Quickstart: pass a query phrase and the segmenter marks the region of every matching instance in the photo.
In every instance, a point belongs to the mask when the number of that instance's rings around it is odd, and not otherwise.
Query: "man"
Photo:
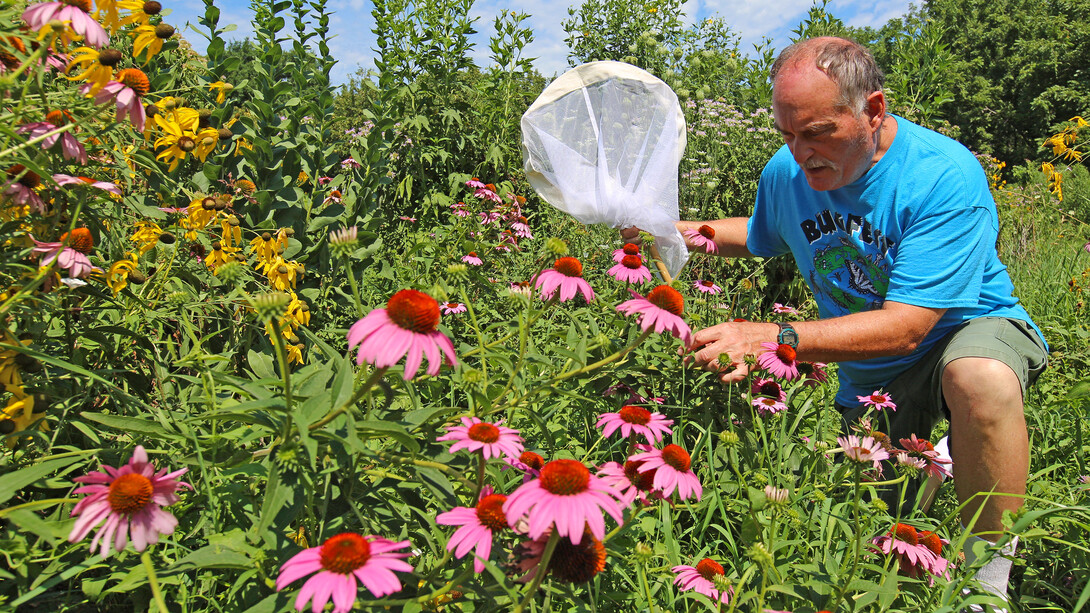
[[[1003,531],[1002,512],[1019,509],[1028,471],[1028,441],[1023,412],[1023,393],[1045,366],[1048,352],[1040,333],[1013,294],[1010,279],[995,250],[999,222],[985,175],[972,153],[951,139],[886,113],[882,74],[865,48],[844,39],[825,37],[800,42],[785,49],[772,67],[774,120],[786,143],[763,169],[752,217],[676,224],[682,232],[710,225],[719,254],[730,257],[770,257],[791,252],[814,295],[821,319],[790,324],[730,322],[695,332],[692,363],[720,373],[724,382],[742,381],[749,372],[743,357],[763,353],[762,342],[796,344],[798,360],[839,363],[840,387],[836,401],[848,421],[864,413],[856,397],[884,388],[898,405],[885,427],[893,442],[913,434],[925,439],[940,418],[949,418],[956,494],[966,504],[960,517],[975,532],[966,549],[983,537],[994,543]],[[1005,598],[1010,558],[996,555],[976,576],[989,590]],[[725,353],[737,367],[727,371],[719,357]],[[632,228],[622,231],[622,238],[636,236]]]

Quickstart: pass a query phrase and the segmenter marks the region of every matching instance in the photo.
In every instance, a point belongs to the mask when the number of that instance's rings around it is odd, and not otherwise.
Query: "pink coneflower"
[[[178,523],[174,516],[161,508],[178,502],[177,490],[182,487],[192,488],[189,484],[176,480],[189,469],[170,472],[166,469],[157,470],[149,461],[145,449],[138,445],[128,463],[118,468],[102,465],[104,472],[95,472],[73,479],[79,483],[89,484],[75,489],[74,494],[90,494],[77,503],[71,512],[72,516],[80,515],[67,539],[73,544],[85,538],[94,527],[106,520],[91,542],[92,552],[101,539],[101,555],[106,558],[112,550],[123,551],[130,537],[136,551],[141,552],[150,544],[158,543],[160,535],[172,535]]]
[[[461,258],[461,261],[467,264],[475,266],[480,266],[484,263],[478,256],[476,252],[472,252],[472,251],[467,254]]]
[[[520,216],[512,223],[511,228],[516,236],[530,240],[533,238],[531,230],[528,224],[528,220],[525,216]]]
[[[323,205],[332,204],[338,204],[342,203],[343,195],[341,191],[335,189],[330,191],[330,192],[327,196],[323,201]]]
[[[474,193],[475,197],[487,200],[499,204],[503,202],[502,198],[494,191],[494,185],[490,184],[486,184],[485,186],[477,189]]]
[[[450,205],[455,215],[461,217],[467,217],[472,216],[473,213],[466,206],[463,202],[457,202],[457,203]]]
[[[436,441],[456,440],[449,450],[450,454],[462,449],[472,452],[480,450],[485,459],[508,457],[518,457],[523,451],[522,439],[518,431],[502,426],[502,420],[494,423],[482,422],[478,417],[461,417],[462,426],[450,426],[445,434],[437,438]]]
[[[779,344],[772,342],[763,342],[762,347],[768,350],[758,357],[758,365],[768,371],[775,376],[790,380],[799,377],[798,363],[796,359],[796,350],[788,344]]]
[[[775,399],[781,402],[786,402],[786,393],[778,382],[774,379],[768,378],[756,377],[751,386],[751,395],[756,396],[762,396]]]
[[[441,310],[444,315],[448,315],[462,313],[467,311],[467,306],[463,303],[451,302],[447,302],[440,305]]]
[[[70,131],[50,135],[39,141],[43,150],[52,149],[59,141],[64,159],[73,159],[84,165],[88,163],[88,154],[83,146]],[[48,114],[46,121],[35,122],[22,125],[16,131],[22,134],[28,134],[28,138],[32,140],[43,136],[67,124],[68,120],[65,113],[54,111]]]
[[[608,274],[623,282],[630,283],[639,283],[651,281],[651,274],[647,267],[643,265],[642,258],[638,255],[627,255],[622,258],[621,262],[616,264],[607,271]]]
[[[96,269],[89,260],[88,255],[93,248],[93,238],[88,228],[74,228],[71,233],[65,233],[58,242],[43,242],[31,237],[35,245],[31,253],[42,255],[39,261],[39,267],[46,267],[56,261],[58,267],[67,271],[69,276],[73,278],[84,278]]]
[[[659,413],[655,413],[643,408],[629,405],[623,407],[617,412],[609,412],[601,414],[596,426],[603,429],[603,436],[608,437],[619,429],[623,437],[627,438],[634,434],[642,434],[652,444],[657,443],[662,440],[664,435],[672,433],[671,425],[675,422]]]
[[[677,575],[673,583],[679,587],[681,591],[695,591],[707,597],[716,602],[728,603],[731,596],[730,592],[720,593],[714,584],[715,577],[724,575],[723,566],[713,560],[705,558],[694,567],[685,565],[679,565],[671,568]]]
[[[414,223],[418,220],[414,217],[408,216],[399,216],[398,219],[410,223]]]
[[[507,499],[505,495],[495,493],[482,496],[475,507],[458,507],[440,514],[435,518],[438,524],[459,526],[449,540],[446,549],[454,552],[455,557],[462,558],[472,550],[475,554],[474,567],[475,572],[480,573],[485,570],[485,562],[490,556],[494,534],[508,528],[502,506]]]
[[[899,439],[901,446],[908,454],[924,463],[923,469],[929,474],[942,478],[952,478],[952,474],[943,464],[952,464],[952,460],[944,458],[927,439],[918,439],[913,433],[910,438],[903,438]]]
[[[579,461],[567,459],[549,461],[541,469],[539,478],[522,485],[510,495],[502,508],[512,528],[524,516],[528,516],[528,534],[531,539],[538,539],[552,527],[562,536],[568,536],[574,544],[578,545],[582,539],[585,525],[596,539],[603,539],[605,532],[603,512],[609,514],[619,525],[623,520],[623,512],[618,500],[621,495],[614,488],[595,476]]]
[[[620,492],[623,506],[627,507],[638,498],[643,504],[649,504],[652,498],[659,499],[663,498],[662,492],[655,489],[654,479],[658,469],[651,469],[645,472],[640,472],[643,461],[628,459],[623,465],[616,462],[607,462],[598,469],[598,476]],[[653,447],[643,444],[637,444],[634,449],[640,453],[651,451]]]
[[[919,532],[910,525],[898,523],[887,534],[873,539],[872,544],[876,546],[876,550],[884,554],[894,554],[899,564],[899,572],[910,577],[917,578],[924,573],[939,576],[946,576],[948,563],[941,555],[943,540],[932,532]]]
[[[653,449],[630,456],[630,461],[642,463],[638,469],[640,473],[656,470],[653,482],[654,489],[662,491],[664,497],[669,497],[676,489],[681,500],[685,500],[694,496],[698,501],[702,495],[702,487],[697,476],[691,469],[691,457],[684,449],[677,445],[671,444],[661,449]]]
[[[607,554],[604,544],[588,531],[584,531],[583,538],[577,539],[562,537],[558,540],[548,564],[547,572],[555,579],[565,583],[574,584],[587,583],[604,570],[607,558]],[[513,552],[518,570],[525,574],[517,580],[522,583],[531,581],[541,569],[541,563],[545,548],[551,536],[550,531],[535,539],[520,543]]]
[[[379,368],[386,368],[398,362],[402,357],[406,357],[403,379],[407,381],[414,377],[424,356],[428,357],[428,375],[438,375],[442,361],[440,353],[444,354],[446,361],[453,366],[457,361],[453,345],[449,338],[437,330],[440,316],[438,303],[430,296],[417,290],[405,289],[394,294],[389,300],[385,309],[375,309],[351,326],[346,337],[350,348],[359,345],[357,364],[367,362]]]
[[[684,299],[680,293],[668,285],[660,285],[650,291],[645,298],[634,292],[631,292],[635,299],[624,302],[616,307],[618,311],[628,315],[636,314],[640,317],[639,322],[642,330],[646,331],[653,326],[656,334],[668,330],[676,337],[681,339],[686,346],[692,345],[692,334],[690,328],[681,317],[683,311]]]
[[[323,177],[318,177],[316,181],[319,186],[324,186],[332,182],[332,177],[326,176],[321,176]]]
[[[704,280],[697,280],[694,284],[695,289],[704,293],[709,293],[713,295],[719,294],[723,289],[712,281]]]
[[[58,173],[52,175],[53,180],[59,185],[66,186],[71,185],[88,186],[96,188],[118,196],[121,196],[121,190],[114,183],[103,181],[98,181],[87,177],[77,176],[72,176]]]
[[[90,0],[68,0],[64,2],[48,2],[36,4],[29,7],[22,13],[22,18],[34,32],[38,32],[52,21],[68,22],[72,30],[83,38],[87,44],[100,49],[109,43],[109,37],[103,27],[89,14],[93,5]]]
[[[90,83],[81,86],[79,93],[93,97],[96,104],[101,105],[113,102],[116,106],[116,121],[120,122],[127,116],[138,131],[143,132],[146,120],[146,115],[142,98],[150,90],[150,83],[144,73],[138,69],[132,68],[127,68],[118,72],[115,81],[110,81],[97,92],[93,94],[89,93],[92,87]]]
[[[503,460],[508,466],[523,471],[523,484],[531,479],[539,476],[540,470],[545,464],[544,458],[540,455],[531,451],[524,451],[517,457],[510,456],[504,457]]]
[[[758,411],[762,416],[769,416],[781,412],[786,411],[788,407],[784,402],[775,398],[765,397],[756,397],[752,399],[751,403]]]
[[[554,268],[542,271],[535,282],[535,287],[540,289],[542,296],[547,299],[551,299],[558,289],[560,290],[559,299],[562,303],[573,298],[580,291],[587,302],[592,302],[596,296],[590,286],[582,277],[583,266],[578,259],[571,257],[561,257],[554,262]]]
[[[633,243],[626,243],[622,248],[614,250],[612,257],[613,261],[619,264],[626,255],[640,255],[640,250],[639,246]]]
[[[895,458],[898,464],[909,466],[922,470],[926,468],[927,464],[922,458],[909,455],[906,451],[896,451]]]
[[[342,169],[358,169],[362,168],[362,164],[358,162],[351,156],[341,161],[343,162],[340,163]]]
[[[855,435],[849,435],[844,437],[838,437],[837,441],[844,453],[851,460],[863,464],[871,463],[874,468],[880,468],[882,460],[887,460],[890,456],[880,443],[870,436],[866,436],[861,438]]]
[[[3,195],[17,205],[26,206],[39,213],[44,213],[46,209],[45,203],[38,194],[36,190],[41,184],[40,176],[19,164],[15,164],[7,170],[8,177],[14,180],[4,186]]]
[[[394,552],[409,546],[409,541],[394,542],[375,535],[364,536],[347,531],[327,539],[322,545],[303,550],[283,564],[275,584],[278,592],[299,578],[316,573],[304,583],[294,603],[296,610],[303,611],[307,602],[313,599],[311,610],[320,613],[329,601],[333,601],[333,613],[346,613],[354,608],[360,582],[377,598],[401,591],[402,585],[395,572],[411,572],[414,568],[403,560],[411,554]]]
[[[793,307],[779,303],[774,303],[772,311],[775,314],[790,314],[797,315],[798,311]]]
[[[691,229],[684,232],[683,235],[698,248],[703,248],[706,253],[713,254],[718,253],[718,247],[714,239],[715,235],[715,230],[710,226],[705,224],[695,230]]]
[[[818,386],[828,381],[828,375],[826,371],[827,364],[819,362],[806,362],[798,361],[797,365],[800,375],[804,377],[803,385],[813,388]]]
[[[876,390],[869,395],[861,396],[857,396],[858,401],[862,403],[866,406],[880,411],[887,408],[891,411],[896,411],[896,405],[889,394],[885,393],[880,390]]]
[[[473,177],[465,182],[465,185],[473,189],[478,189],[485,188],[486,184],[481,181],[476,177]]]

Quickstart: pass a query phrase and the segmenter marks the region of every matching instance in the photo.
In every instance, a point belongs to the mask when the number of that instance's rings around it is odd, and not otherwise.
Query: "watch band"
[[[799,336],[797,332],[789,323],[777,322],[780,330],[777,339],[778,344],[785,344],[790,346],[794,349],[797,349],[799,341]]]

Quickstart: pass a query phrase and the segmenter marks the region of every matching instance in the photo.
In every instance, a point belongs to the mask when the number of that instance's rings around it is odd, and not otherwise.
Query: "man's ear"
[[[873,129],[877,130],[881,125],[885,117],[886,111],[886,102],[883,90],[877,90],[869,95],[866,99],[864,110],[868,117],[868,121],[871,125]]]

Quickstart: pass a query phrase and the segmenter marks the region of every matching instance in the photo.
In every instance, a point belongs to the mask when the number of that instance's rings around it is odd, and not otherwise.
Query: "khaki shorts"
[[[885,389],[897,406],[896,412],[882,411],[873,427],[887,434],[895,445],[900,438],[908,438],[914,433],[919,438],[930,438],[931,431],[941,418],[949,418],[949,411],[942,394],[942,374],[946,366],[954,360],[966,357],[980,357],[996,359],[1008,365],[1019,378],[1024,399],[1027,389],[1047,367],[1047,350],[1039,335],[1027,322],[997,317],[985,317],[970,320],[960,325],[939,342],[915,364],[896,378]],[[837,405],[842,414],[844,430],[867,412],[865,407],[847,407]]]

